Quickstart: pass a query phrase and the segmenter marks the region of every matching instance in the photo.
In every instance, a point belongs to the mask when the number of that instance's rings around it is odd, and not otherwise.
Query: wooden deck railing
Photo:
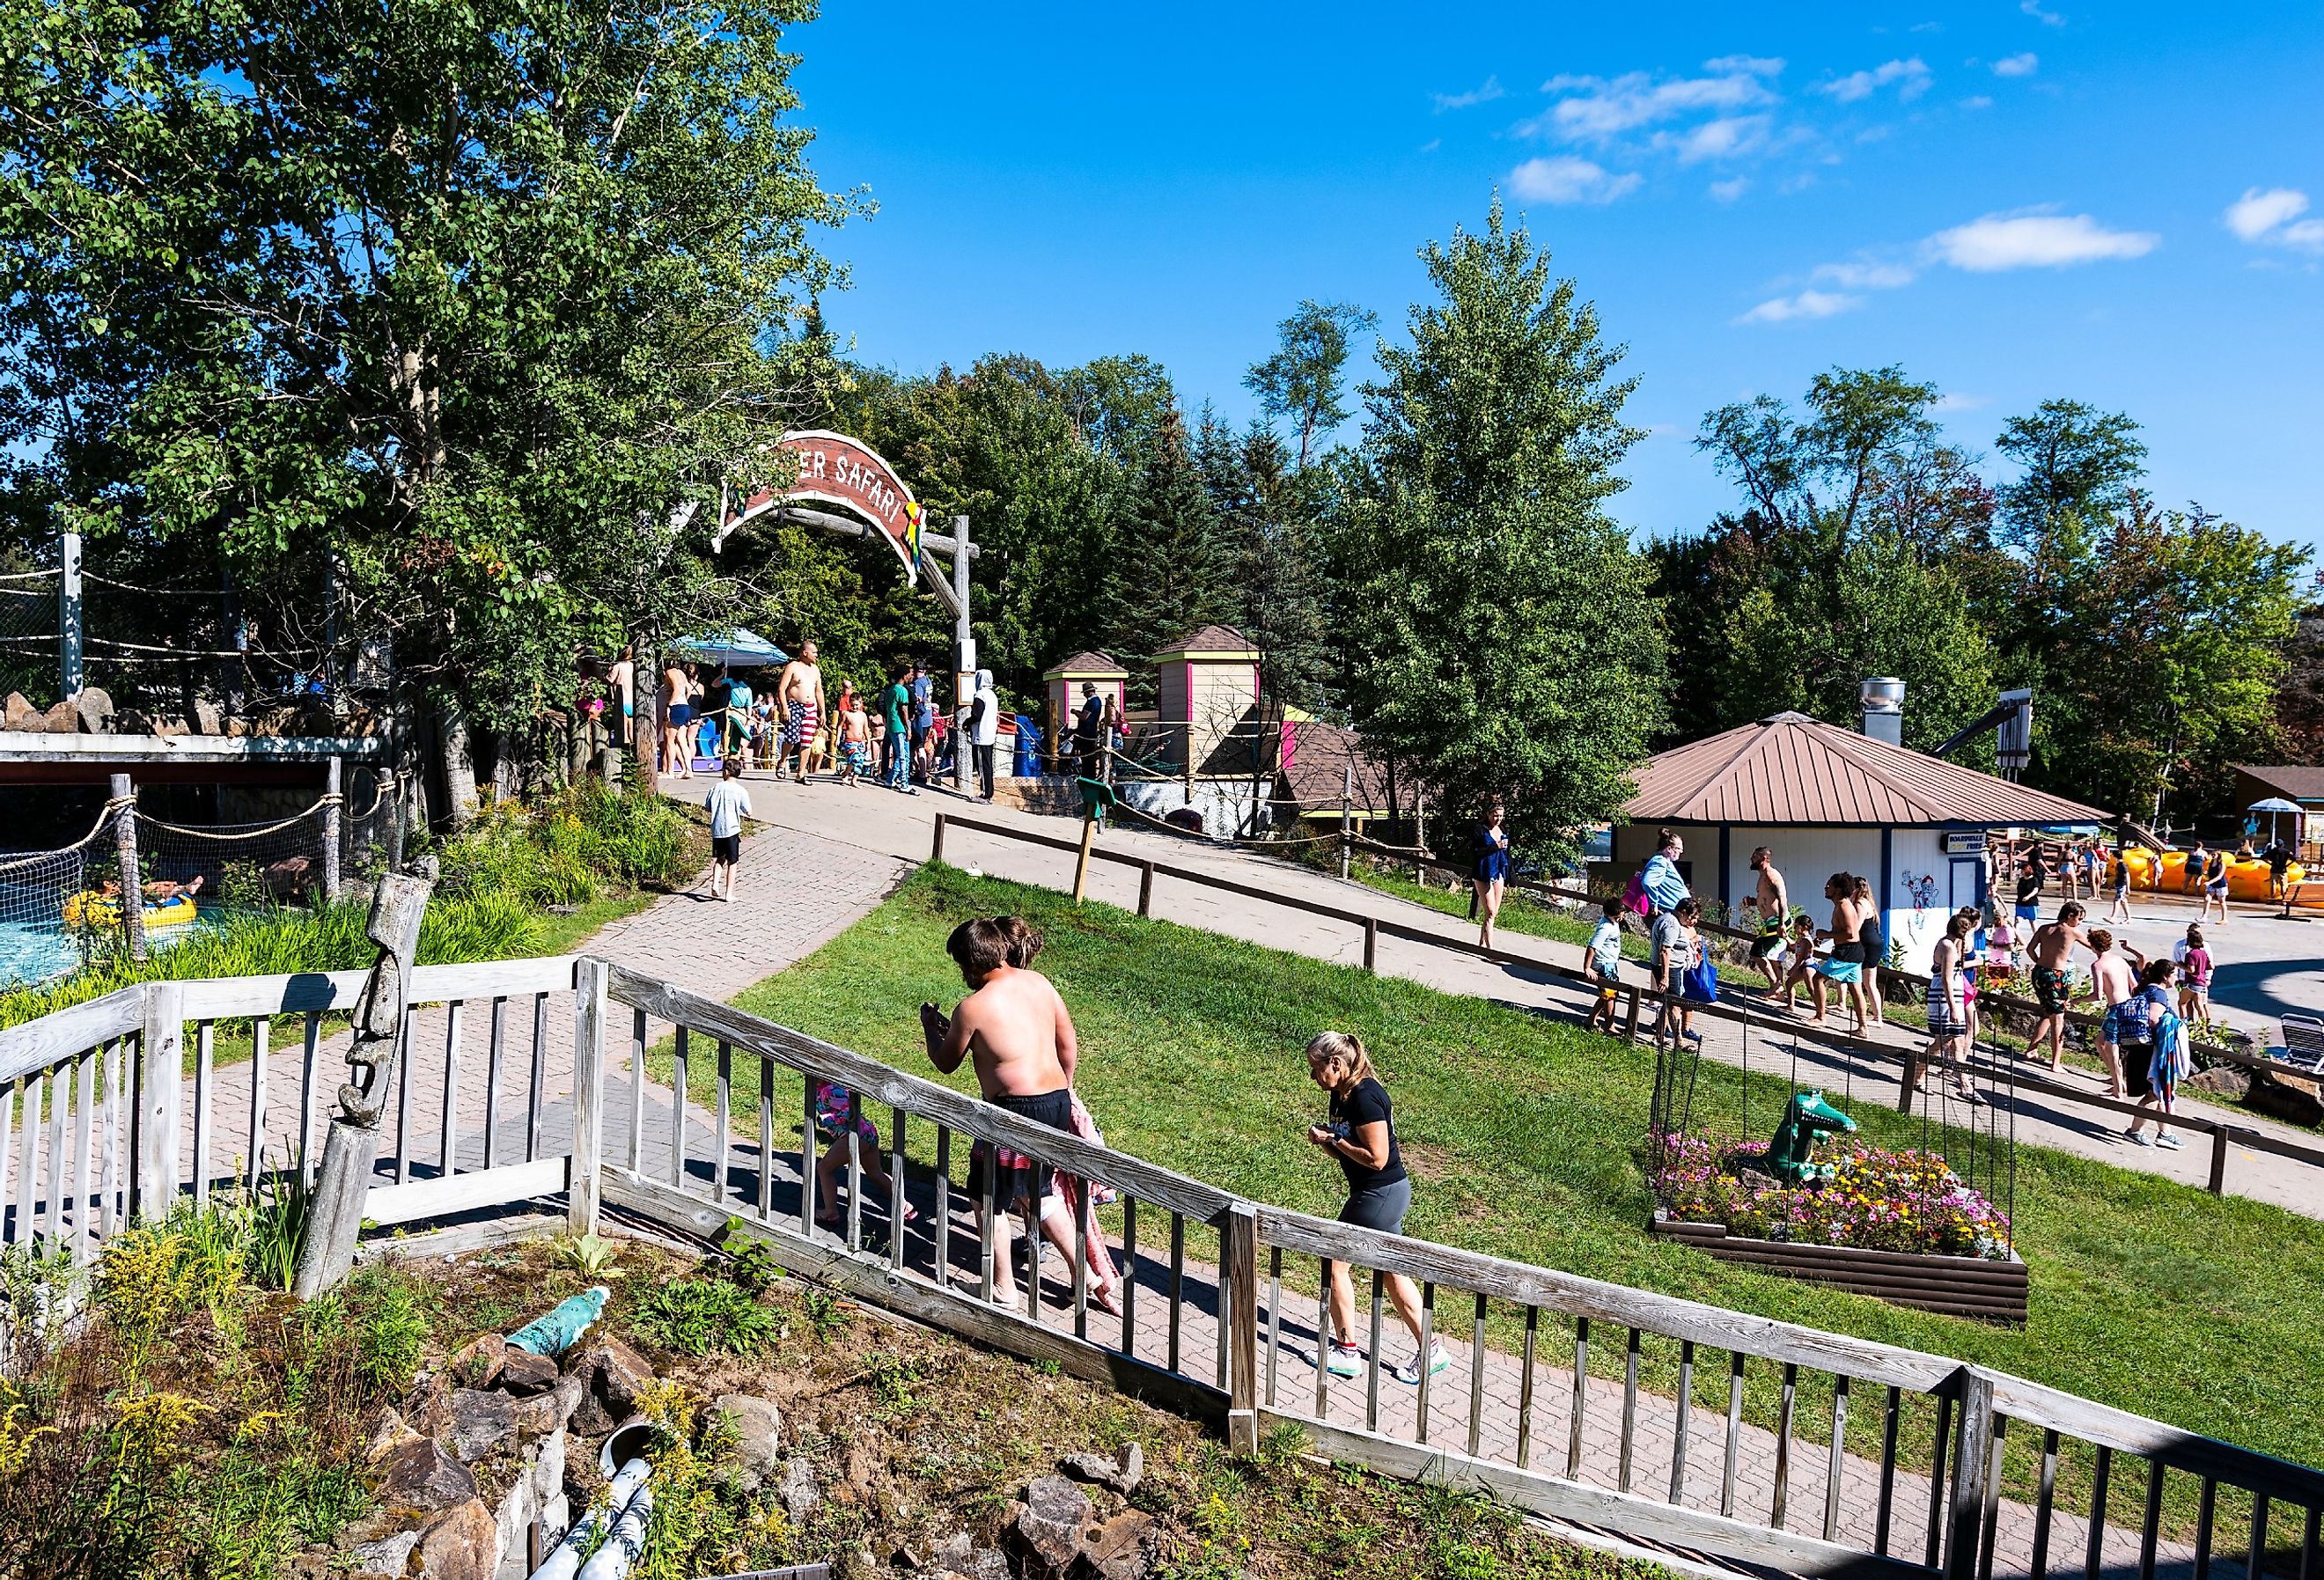
[[[440,1064],[417,1019],[395,1136],[366,1212],[417,1219],[565,1191],[573,1226],[595,1227],[602,1201],[714,1241],[742,1232],[798,1272],[988,1344],[1216,1419],[1246,1453],[1276,1424],[1296,1425],[1325,1451],[1392,1474],[1469,1485],[1570,1521],[1784,1572],[1982,1579],[2070,1568],[2208,1576],[2218,1554],[2259,1580],[2273,1547],[2278,1573],[2317,1580],[2323,1474],[1978,1366],[1286,1211],[1026,1120],[940,1085],[631,971],[585,957],[421,969],[412,992],[443,1019]],[[146,984],[0,1034],[0,1083],[14,1084],[0,1141],[0,1200],[14,1195],[5,1239],[50,1238],[82,1257],[122,1224],[201,1195],[245,1107],[217,1113],[225,1076],[249,1082],[244,1158],[263,1156],[271,1095],[298,1094],[292,1130],[313,1157],[325,1017],[349,1007],[362,978],[350,974]],[[1003,1307],[1001,1174],[978,1161],[997,1146],[1064,1171],[1064,1266],[1029,1242],[1024,1309]],[[1457,1365],[1382,1393],[1381,1289],[1391,1273],[1418,1282],[1426,1332],[1466,1352]],[[276,1094],[263,1037],[250,1065],[215,1069],[204,1053],[219,1021],[289,1015],[306,1028],[299,1083]],[[843,1139],[844,1214],[817,1184],[817,1087],[828,1083],[889,1123],[870,1146],[853,1127]],[[1327,1285],[1333,1262],[1370,1284],[1368,1357],[1355,1378],[1331,1376]],[[549,1000],[572,994],[571,1104],[557,1104]],[[1119,1317],[1093,1301],[1093,1268],[1118,1254],[1124,1277]],[[415,1157],[412,1096],[446,1098],[432,1135]],[[481,1090],[483,1136],[462,1137],[459,1094]],[[462,1064],[474,1014],[489,1023],[481,1070]],[[2138,1483],[2129,1523],[2108,1517],[2125,1479]],[[649,1067],[666,1033],[674,1071],[665,1088]],[[2236,1499],[2236,1531],[2221,1536],[2221,1494]],[[192,1090],[183,1085],[186,1027],[195,1040]],[[1115,1197],[1101,1213],[1081,1193],[1100,1186]],[[889,1180],[876,1201],[864,1187],[881,1164]],[[531,1020],[530,1049],[506,1032]]]
[[[1138,915],[1153,916],[1156,880],[1166,878],[1339,921],[1361,932],[1363,969],[1377,970],[1378,941],[1382,936],[1523,970],[1596,990],[1581,970],[1531,955],[1473,943],[1407,923],[1308,900],[1191,868],[1096,846],[1093,859],[1140,870]],[[1809,1041],[1886,1063],[1902,1065],[1905,1050],[1895,1045],[1762,1012],[1744,1003],[1686,1002],[1682,1006],[1696,1016],[1733,1023],[1750,1033]],[[2230,1146],[2240,1146],[2312,1167],[2324,1168],[2324,1149],[2182,1109],[2171,1118],[2174,1129],[2211,1137],[2207,1188],[2212,1195],[2225,1194]],[[938,812],[935,821],[930,860],[943,860],[949,828],[1076,854],[1078,843],[978,818]],[[2139,1112],[2137,1104],[2075,1087],[2031,1071],[2011,1072],[2015,1090],[2110,1114],[2131,1115]],[[1641,1034],[1642,1010],[1659,996],[1634,983],[1624,985],[1624,1030],[1633,1039]]]

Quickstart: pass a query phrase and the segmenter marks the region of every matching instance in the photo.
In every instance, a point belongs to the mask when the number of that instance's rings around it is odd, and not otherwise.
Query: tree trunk
[[[464,828],[475,816],[479,804],[469,732],[463,710],[456,699],[447,699],[438,703],[437,713],[437,736],[447,799],[444,817],[451,829]]]

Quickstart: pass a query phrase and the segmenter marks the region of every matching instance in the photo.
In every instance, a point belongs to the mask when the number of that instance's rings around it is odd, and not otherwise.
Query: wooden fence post
[[[143,987],[143,1016],[134,1120],[136,1165],[130,1218],[158,1219],[168,1213],[177,1192],[179,1170],[179,1131],[182,1054],[182,985],[174,982],[155,982]]]
[[[1376,973],[1376,954],[1379,933],[1379,920],[1375,918],[1367,918],[1364,926],[1363,956],[1363,969],[1368,973]]]
[[[2208,1183],[2208,1190],[2216,1197],[2223,1195],[2231,1127],[2220,1123],[2212,1130],[2212,1146]]]
[[[939,811],[935,815],[929,864],[934,864],[943,862],[947,818],[944,812]]]
[[[1641,993],[1637,985],[1634,984],[1627,987],[1627,1014],[1625,1034],[1628,1039],[1635,1041],[1637,1036],[1641,1010]]]
[[[576,1234],[596,1233],[601,1202],[605,1086],[604,1067],[609,971],[604,962],[584,956],[576,966],[575,1083],[574,1089],[575,1113],[572,1153],[568,1166],[568,1228]]]
[[[327,901],[336,901],[339,896],[342,879],[341,839],[344,820],[342,805],[344,777],[341,759],[334,755],[327,761],[327,780],[322,808],[322,864],[324,896]]]
[[[1140,918],[1150,917],[1151,901],[1155,878],[1155,864],[1149,860],[1140,863],[1141,868],[1138,912]]]
[[[1257,1303],[1257,1236],[1255,1210],[1248,1202],[1233,1202],[1222,1222],[1221,1276],[1224,1283],[1222,1313],[1227,1330],[1229,1400],[1228,1437],[1231,1453],[1251,1456],[1258,1452],[1259,1361]]]
[[[115,833],[118,857],[121,919],[133,960],[142,961],[146,958],[146,941],[142,914],[143,894],[135,832],[135,790],[128,773],[111,774],[111,799],[115,804]]]
[[[1976,1580],[1992,1467],[1995,1419],[1992,1381],[1974,1368],[1964,1366],[1954,1374],[1960,1389],[1958,1431],[1948,1499],[1943,1569],[1947,1580]]]
[[[385,833],[385,870],[388,874],[401,873],[403,864],[404,827],[404,805],[401,769],[391,767],[386,772],[385,787],[387,822]]]

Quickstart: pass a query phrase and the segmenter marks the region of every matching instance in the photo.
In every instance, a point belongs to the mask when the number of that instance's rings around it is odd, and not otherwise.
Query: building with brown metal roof
[[[1881,903],[1887,935],[1910,969],[1922,969],[1950,911],[1985,898],[1987,835],[2006,829],[2091,827],[2116,820],[2110,813],[1795,713],[1780,713],[1660,753],[1643,767],[1614,841],[1612,870],[1626,876],[1652,853],[1662,827],[1681,834],[1687,845],[1682,869],[1696,893],[1736,908],[1756,887],[1748,860],[1755,846],[1766,845],[1787,881],[1789,900],[1824,919],[1821,895],[1827,878],[1839,871],[1868,877]]]

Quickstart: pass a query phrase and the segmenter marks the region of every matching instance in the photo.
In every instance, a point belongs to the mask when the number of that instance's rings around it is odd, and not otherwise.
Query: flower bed
[[[1843,1143],[1831,1148],[1835,1176],[1820,1187],[1759,1186],[1738,1177],[1737,1167],[1757,1168],[1768,1143],[1674,1132],[1660,1139],[1661,1165],[1651,1180],[1656,1201],[1674,1220],[1722,1225],[1733,1234],[1764,1240],[1908,1253],[2006,1260],[2010,1256],[2010,1222],[1987,1198],[1958,1179],[1940,1155]]]

